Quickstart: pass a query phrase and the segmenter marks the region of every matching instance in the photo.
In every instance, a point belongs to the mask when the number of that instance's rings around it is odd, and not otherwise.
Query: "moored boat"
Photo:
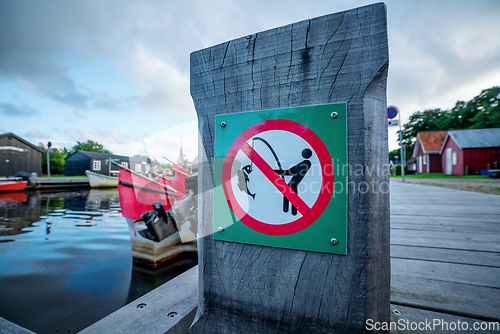
[[[118,177],[114,177],[96,173],[86,170],[88,171],[85,171],[87,177],[91,188],[116,187],[118,186]]]
[[[0,179],[0,192],[8,192],[21,191],[25,190],[26,187],[28,183],[28,181],[22,181],[22,178],[6,178]]]
[[[183,257],[197,257],[197,249],[196,234],[197,228],[197,211],[196,194],[197,176],[192,176],[182,183],[181,191],[173,187],[173,183],[164,178],[160,178],[156,181],[120,165],[120,170],[118,187],[122,212],[122,216],[126,218],[128,224],[131,239],[132,253],[134,261],[156,268]]]

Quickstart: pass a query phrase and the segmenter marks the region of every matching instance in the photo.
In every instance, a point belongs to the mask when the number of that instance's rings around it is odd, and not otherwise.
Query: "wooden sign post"
[[[365,333],[367,323],[385,322],[390,320],[389,182],[386,107],[386,83],[388,63],[386,8],[382,2],[261,32],[191,53],[191,94],[198,114],[200,138],[199,197],[199,306],[189,333]],[[305,172],[317,161],[321,168],[333,165],[336,183],[333,188],[309,200],[305,198],[306,191],[289,184],[291,165],[269,168],[270,160],[265,156],[264,140],[278,152],[284,141],[293,141],[297,133],[297,150],[306,162]],[[290,189],[277,192],[282,204],[280,213],[258,212],[258,192],[243,185],[253,167],[267,176],[266,182],[277,187],[288,182]],[[343,151],[329,144],[328,131],[318,128],[315,120],[328,130],[329,122],[341,120],[342,114],[334,112],[327,118],[321,111],[331,105],[344,106],[344,144],[347,160],[335,160]],[[233,177],[231,168],[247,158],[252,161],[238,170],[240,179],[231,186],[223,176]],[[330,251],[324,240],[337,246],[337,239],[329,237],[336,227],[345,229],[335,251]],[[301,235],[317,239],[317,245],[295,246],[303,242],[293,236]],[[317,181],[330,180],[325,168]],[[268,219],[278,219],[279,228],[270,227]],[[258,136],[261,149],[249,145]],[[279,221],[280,215],[288,214],[289,220]],[[343,207],[337,199],[347,198]],[[302,106],[318,106],[318,108],[295,108]],[[332,136],[343,132],[332,129]],[[303,123],[301,114],[309,116]],[[268,134],[274,128],[278,135]],[[302,150],[299,145],[311,146]]]

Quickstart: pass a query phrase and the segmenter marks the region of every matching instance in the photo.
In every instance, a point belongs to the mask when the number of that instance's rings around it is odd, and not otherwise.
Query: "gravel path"
[[[421,178],[405,178],[406,183],[418,184],[442,187],[461,190],[477,192],[483,193],[490,194],[500,195],[500,179],[487,178],[477,179],[450,179],[444,178],[440,179],[438,178],[429,179]],[[402,182],[400,177],[396,178],[390,177],[391,182]]]

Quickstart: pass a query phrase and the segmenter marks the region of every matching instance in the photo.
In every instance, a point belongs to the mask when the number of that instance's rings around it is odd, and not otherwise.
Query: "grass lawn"
[[[489,177],[485,175],[479,175],[457,176],[453,175],[435,174],[411,174],[409,175],[405,175],[405,178],[426,179],[488,179]],[[395,176],[389,176],[392,178],[402,178],[400,177],[402,176],[399,175]]]

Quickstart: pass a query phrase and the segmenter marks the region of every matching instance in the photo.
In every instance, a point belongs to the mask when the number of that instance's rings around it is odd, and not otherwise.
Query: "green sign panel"
[[[347,119],[346,104],[323,105],[231,114],[216,116],[215,149],[214,239],[295,249],[341,254],[347,254],[347,136],[346,129]]]

